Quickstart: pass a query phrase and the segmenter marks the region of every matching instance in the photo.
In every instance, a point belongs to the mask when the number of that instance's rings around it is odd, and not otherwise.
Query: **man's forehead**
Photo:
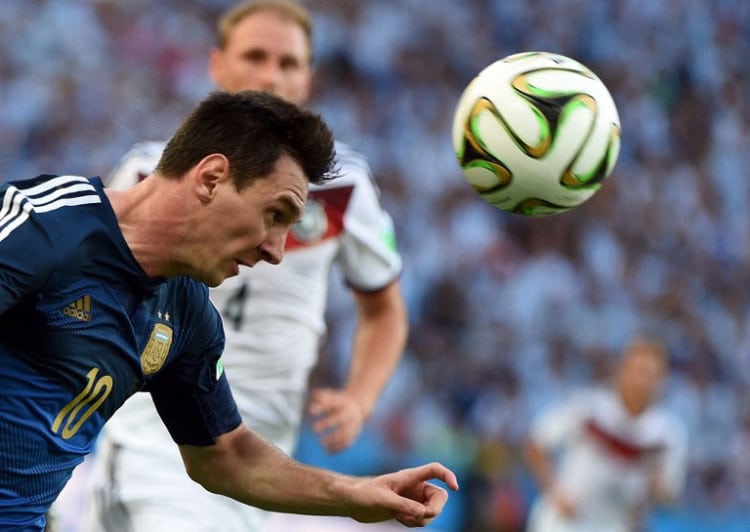
[[[248,14],[242,19],[237,22],[227,36],[226,46],[232,45],[236,47],[247,47],[249,43],[259,43],[263,42],[262,36],[267,35],[266,30],[269,29],[268,22],[269,18],[276,19],[280,24],[293,30],[296,34],[290,39],[276,39],[271,43],[277,48],[288,48],[292,55],[303,54],[309,59],[311,49],[304,30],[295,19],[282,12],[272,8],[263,8]],[[296,45],[301,45],[302,50],[297,49]],[[260,47],[258,44],[252,47]]]
[[[307,194],[305,193],[303,197],[291,194],[283,194],[278,199],[284,206],[285,209],[295,218],[301,218],[307,201]]]
[[[276,192],[280,199],[288,198],[288,200],[303,204],[307,199],[309,188],[309,182],[302,169],[297,162],[287,158],[283,158],[278,161],[270,178],[276,185]]]

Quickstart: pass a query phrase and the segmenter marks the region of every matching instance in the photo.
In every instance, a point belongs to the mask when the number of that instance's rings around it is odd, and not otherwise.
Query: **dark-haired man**
[[[332,453],[346,448],[356,440],[400,359],[407,338],[407,314],[399,284],[402,262],[396,247],[392,220],[382,205],[366,159],[349,145],[336,141],[338,179],[311,187],[306,209],[300,222],[292,227],[281,265],[240,268],[239,274],[211,290],[210,298],[223,315],[227,344],[223,360],[231,379],[233,393],[245,423],[288,454],[294,453],[306,401],[323,445]],[[169,528],[195,532],[260,530],[269,513],[209,493],[184,477],[181,460],[147,396],[129,402],[116,414],[104,430],[93,465],[90,483],[94,495],[85,497],[96,515],[87,529],[92,532],[119,532],[125,524],[139,532]],[[249,0],[230,6],[217,21],[216,44],[210,55],[209,71],[216,85],[224,91],[263,90],[300,105],[308,99],[312,79],[312,21],[309,12],[295,0]],[[341,386],[308,389],[309,376],[326,333],[325,313],[329,282],[333,268],[342,274],[357,310],[348,375]],[[155,166],[165,145],[161,142],[141,142],[132,148],[106,182],[109,188],[127,189],[149,174]],[[220,524],[212,516],[222,514]]]
[[[188,474],[207,489],[264,508],[289,512],[346,515],[365,522],[397,518],[408,524],[424,524],[439,513],[446,499],[445,491],[426,482],[436,476],[456,488],[455,475],[437,463],[370,479],[349,477],[297,464],[242,424],[221,363],[224,338],[220,316],[209,300],[206,285],[215,286],[238,272],[239,266],[281,261],[288,231],[304,210],[309,184],[323,181],[331,168],[334,152],[331,131],[319,117],[275,96],[257,92],[214,93],[198,105],[171,139],[152,176],[127,191],[105,191],[100,180],[62,174],[6,183],[0,189],[0,422],[0,530],[44,530],[45,513],[92,445],[106,420],[135,392],[149,392],[174,441],[178,444]]]

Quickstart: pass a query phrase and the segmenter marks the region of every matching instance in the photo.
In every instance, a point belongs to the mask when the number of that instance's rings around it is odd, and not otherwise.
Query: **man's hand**
[[[650,496],[656,504],[667,505],[673,503],[675,499],[674,493],[670,490],[662,475],[661,471],[657,471],[652,474],[649,482]]]
[[[454,473],[437,462],[418,467],[406,469],[372,478],[365,478],[355,486],[353,497],[361,507],[351,512],[351,517],[360,522],[379,522],[394,518],[406,526],[413,527],[424,527],[440,514],[448,498],[446,490],[427,481],[434,479],[442,480],[452,491],[458,490],[458,483]]]
[[[329,453],[339,452],[351,445],[361,433],[366,417],[362,408],[353,396],[344,390],[328,388],[321,388],[311,391],[308,411],[315,419],[311,428],[319,435],[321,443]]]
[[[570,519],[575,517],[577,512],[575,506],[571,501],[568,496],[557,487],[553,487],[550,491],[548,495],[552,503],[556,508],[560,514],[566,518]]]

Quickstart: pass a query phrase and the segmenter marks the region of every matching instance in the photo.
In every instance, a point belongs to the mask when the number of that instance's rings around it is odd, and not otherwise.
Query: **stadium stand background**
[[[369,156],[387,206],[394,218],[407,267],[402,280],[413,326],[407,356],[361,442],[342,455],[326,458],[308,433],[303,434],[299,457],[352,472],[371,472],[437,458],[459,470],[464,488],[433,529],[518,531],[534,493],[518,453],[518,445],[534,412],[577,384],[604,379],[619,344],[640,327],[658,328],[667,336],[674,360],[665,400],[684,420],[692,436],[687,491],[678,507],[653,512],[649,526],[658,531],[744,530],[750,520],[750,221],[746,210],[750,191],[750,77],[750,3],[743,0],[500,1],[420,0],[311,0],[306,3],[315,14],[318,85],[312,106],[324,114],[338,135]],[[0,174],[5,181],[46,173],[106,174],[135,140],[167,137],[194,103],[212,89],[204,67],[215,15],[229,3],[224,1],[0,0]],[[573,56],[592,68],[611,88],[623,122],[623,148],[617,168],[600,193],[582,207],[558,217],[534,220],[506,215],[481,202],[464,182],[453,156],[449,133],[453,107],[463,87],[480,68],[509,53],[543,49]],[[340,379],[351,319],[344,293],[334,285],[330,308],[331,336],[315,379]]]

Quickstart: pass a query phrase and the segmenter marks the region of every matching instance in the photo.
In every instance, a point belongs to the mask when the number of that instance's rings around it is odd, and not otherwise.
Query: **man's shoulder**
[[[662,403],[655,403],[645,412],[646,416],[644,416],[647,422],[656,426],[661,429],[669,432],[674,431],[678,431],[682,432],[685,429],[682,417]]]
[[[37,198],[50,200],[67,195],[82,195],[96,193],[102,186],[96,187],[99,183],[98,179],[78,175],[68,174],[41,174],[32,178],[8,181],[3,184],[3,189],[11,188],[21,191],[27,196]],[[35,200],[35,205],[40,204],[40,200]]]
[[[145,140],[134,143],[129,149],[121,158],[118,167],[127,164],[133,164],[133,161],[138,161],[139,166],[150,167],[155,166],[166,146],[166,141],[150,140]]]
[[[336,160],[342,162],[353,162],[367,164],[367,160],[364,154],[349,144],[335,139],[335,144]]]
[[[585,384],[571,390],[568,396],[570,399],[581,403],[589,404],[613,401],[615,398],[615,393],[610,387],[600,384]]]
[[[106,178],[106,183],[109,188],[123,190],[131,187],[152,173],[159,161],[162,153],[166,145],[165,141],[144,141],[134,144],[129,150],[120,160],[117,165]]]
[[[218,332],[221,327],[221,319],[216,309],[209,299],[209,293],[208,288],[205,284],[185,276],[178,276],[166,280],[157,287],[150,304],[157,310],[162,313],[167,320],[173,323],[180,323],[185,330],[192,330],[194,334],[202,335],[210,339],[219,333],[223,338],[223,333]]]
[[[369,164],[365,156],[360,152],[349,145],[337,140],[335,144],[336,155],[335,160],[336,178],[333,179],[321,185],[313,185],[310,190],[330,188],[365,186],[375,186]]]
[[[144,140],[134,143],[128,152],[128,154],[135,156],[139,156],[158,159],[166,146],[167,142],[162,140]]]
[[[22,226],[29,218],[34,217],[40,226],[48,226],[56,232],[72,233],[74,227],[86,228],[87,224],[86,217],[92,215],[87,206],[104,204],[101,181],[97,178],[90,178],[74,175],[52,175],[44,174],[31,179],[5,182],[0,189],[4,204],[12,207],[6,208],[0,216],[1,234],[5,235]],[[73,224],[62,227],[57,221],[60,216],[67,216]]]
[[[182,300],[189,300],[194,299],[201,300],[208,299],[208,287],[203,283],[186,276],[178,276],[167,279],[160,286],[160,290],[179,296]]]

